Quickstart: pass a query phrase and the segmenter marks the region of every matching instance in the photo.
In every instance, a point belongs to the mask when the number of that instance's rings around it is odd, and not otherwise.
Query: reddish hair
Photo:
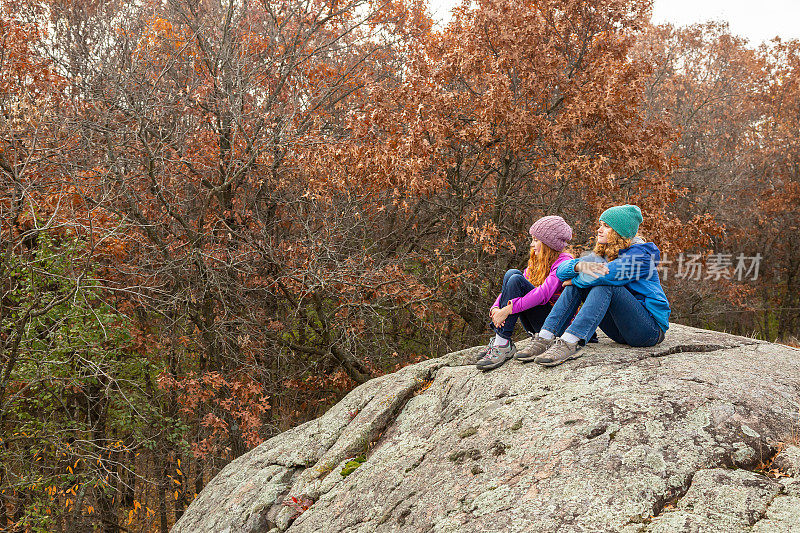
[[[530,249],[529,258],[526,274],[526,278],[535,286],[541,286],[549,274],[553,264],[558,258],[561,253],[554,250],[545,244],[541,242],[541,254],[536,254],[532,245]]]

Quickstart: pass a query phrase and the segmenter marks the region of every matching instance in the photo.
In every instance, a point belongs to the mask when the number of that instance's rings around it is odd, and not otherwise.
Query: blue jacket
[[[625,286],[643,305],[659,324],[663,331],[668,330],[671,310],[668,301],[661,285],[657,269],[660,259],[660,252],[654,243],[636,239],[632,245],[627,248],[620,250],[619,255],[616,259],[607,263],[609,274],[596,278],[583,274],[576,273],[574,269],[576,263],[582,260],[597,261],[597,256],[581,258],[563,262],[557,270],[556,275],[563,281],[570,279],[576,287],[582,288],[600,285],[606,285]]]

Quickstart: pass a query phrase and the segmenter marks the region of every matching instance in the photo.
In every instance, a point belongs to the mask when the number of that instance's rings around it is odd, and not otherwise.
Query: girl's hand
[[[511,314],[512,310],[512,305],[510,302],[508,305],[502,308],[494,308],[494,312],[492,316],[492,321],[496,328],[502,327],[504,324],[507,317]]]
[[[584,273],[596,278],[603,276],[609,273],[609,270],[607,264],[594,262],[583,261],[579,261],[574,268],[576,272]]]
[[[566,287],[573,284],[572,281],[573,280],[568,279],[562,283],[562,287]]]

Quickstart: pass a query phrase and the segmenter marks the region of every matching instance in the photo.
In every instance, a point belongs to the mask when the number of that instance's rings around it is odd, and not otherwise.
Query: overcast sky
[[[800,0],[654,0],[653,19],[656,23],[667,22],[680,26],[711,20],[723,20],[729,23],[732,33],[748,38],[751,45],[756,45],[777,35],[786,40],[800,37]],[[461,0],[429,0],[432,11],[437,18],[444,21],[449,20],[449,10]]]

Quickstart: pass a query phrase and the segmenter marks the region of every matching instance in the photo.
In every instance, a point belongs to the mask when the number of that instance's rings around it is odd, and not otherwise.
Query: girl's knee
[[[509,282],[511,278],[517,275],[524,277],[521,271],[517,269],[509,269],[505,274],[503,283],[505,284]]]
[[[508,281],[509,286],[513,286],[518,288],[523,286],[527,281],[522,273],[517,273],[512,275],[511,275]]]
[[[585,292],[587,299],[591,294],[595,297],[607,298],[613,300],[617,298],[619,294],[619,290],[621,289],[624,291],[629,292],[623,287],[618,286],[602,285],[597,285],[589,288],[589,291]]]
[[[590,292],[614,292],[614,289],[618,289],[619,287],[608,285],[596,285],[589,287]]]

